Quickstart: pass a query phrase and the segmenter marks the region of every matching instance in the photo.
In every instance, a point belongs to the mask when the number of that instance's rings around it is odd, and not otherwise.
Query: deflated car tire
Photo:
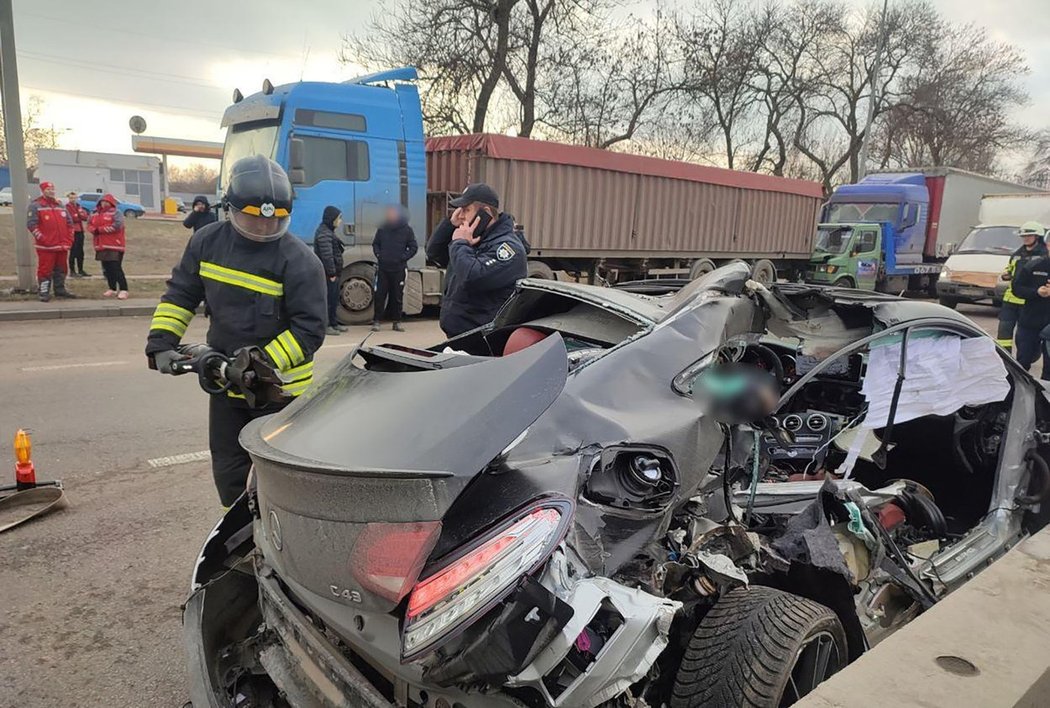
[[[848,656],[844,630],[836,615],[827,607],[795,595],[765,587],[754,586],[733,590],[721,597],[699,624],[692,637],[676,677],[671,704],[672,708],[686,708],[744,706],[762,708],[791,705],[845,665]]]

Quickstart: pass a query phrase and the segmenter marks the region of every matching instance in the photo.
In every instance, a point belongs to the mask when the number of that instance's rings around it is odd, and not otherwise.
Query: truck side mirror
[[[304,184],[306,180],[304,170],[300,168],[291,168],[288,173],[290,184],[297,185]]]
[[[299,138],[291,138],[289,141],[289,166],[290,170],[304,170],[304,147],[303,140]]]

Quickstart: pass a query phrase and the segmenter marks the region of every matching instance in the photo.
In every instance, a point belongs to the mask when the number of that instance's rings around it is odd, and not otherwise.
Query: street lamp
[[[884,48],[886,33],[886,19],[888,7],[888,0],[883,0],[883,4],[878,29],[878,40],[872,68],[871,85],[868,104],[867,115],[858,158],[858,181],[866,175],[866,168],[869,152],[870,138],[877,96],[879,76],[881,72],[881,61]]]

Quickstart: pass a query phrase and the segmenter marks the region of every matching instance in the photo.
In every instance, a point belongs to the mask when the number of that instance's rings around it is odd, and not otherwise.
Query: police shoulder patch
[[[509,261],[514,257],[515,253],[513,248],[508,243],[503,243],[496,249],[496,256],[499,261]]]

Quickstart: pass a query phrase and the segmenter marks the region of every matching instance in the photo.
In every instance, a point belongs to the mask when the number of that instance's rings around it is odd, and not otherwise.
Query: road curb
[[[84,307],[50,309],[30,307],[6,309],[0,310],[0,322],[65,319],[77,319],[128,316],[150,316],[156,308],[156,304],[144,305],[117,305],[113,304]]]

